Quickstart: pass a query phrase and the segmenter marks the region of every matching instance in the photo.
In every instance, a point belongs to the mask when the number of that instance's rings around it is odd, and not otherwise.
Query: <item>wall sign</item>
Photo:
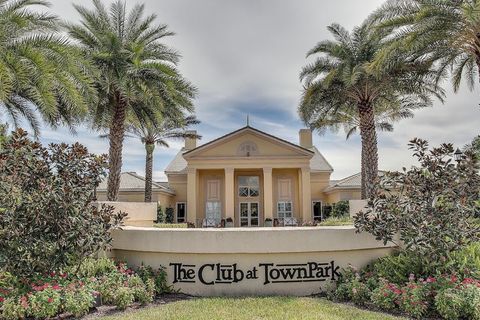
[[[251,281],[263,279],[263,285],[267,285],[283,283],[320,282],[329,280],[334,281],[340,276],[340,267],[336,265],[334,261],[328,262],[310,262],[293,264],[260,263],[256,266],[245,269],[239,267],[237,263],[231,264],[211,263],[200,265],[177,263],[170,263],[171,270],[173,275],[173,284],[178,283],[200,283],[207,286],[216,285],[233,284],[245,281]]]

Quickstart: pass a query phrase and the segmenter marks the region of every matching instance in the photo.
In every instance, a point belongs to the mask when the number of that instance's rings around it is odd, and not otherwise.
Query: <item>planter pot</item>
[[[264,227],[272,227],[273,226],[273,222],[271,221],[265,221],[264,223]]]
[[[234,227],[234,223],[232,222],[225,222],[225,227],[228,228],[233,228]]]

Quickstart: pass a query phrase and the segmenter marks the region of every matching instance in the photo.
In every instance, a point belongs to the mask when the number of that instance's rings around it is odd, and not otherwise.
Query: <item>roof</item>
[[[169,163],[165,170],[166,173],[186,173],[187,163],[185,159],[183,157],[183,153],[185,153],[187,149],[182,148],[175,156],[173,160]]]
[[[361,177],[361,173],[357,173],[357,174],[352,175],[340,180],[332,180],[330,181],[330,185],[325,190],[326,192],[341,189],[357,189],[361,188],[361,184],[362,180]],[[378,174],[380,177],[384,175],[385,171],[378,170]]]
[[[311,171],[325,171],[332,172],[333,168],[316,147],[309,148],[305,148],[301,146],[279,138],[252,127],[246,126],[213,140],[192,150],[187,150],[183,148],[178,152],[174,158],[169,164],[165,170],[166,173],[186,173],[187,163],[184,157],[185,154],[190,154],[191,152],[199,150],[225,139],[231,136],[242,132],[248,130],[252,131],[276,140],[288,145],[289,146],[298,149],[306,154],[310,154],[314,156],[310,160],[310,167]]]
[[[314,152],[314,156],[311,158],[310,163],[310,170],[313,171],[323,171],[334,172],[333,168],[325,158],[315,146],[309,149]]]
[[[120,191],[144,191],[145,185],[145,178],[139,175],[134,172],[122,172],[120,178]],[[152,192],[163,192],[171,194],[176,194],[173,190],[169,188],[168,184],[161,182],[152,182]],[[107,191],[107,177],[98,185],[97,191]]]

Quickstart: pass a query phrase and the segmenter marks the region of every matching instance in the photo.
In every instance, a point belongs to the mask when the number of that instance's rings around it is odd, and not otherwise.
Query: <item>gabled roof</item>
[[[187,163],[187,161],[183,158],[183,154],[187,151],[186,149],[182,148],[175,156],[171,162],[168,165],[165,170],[165,173],[186,173]]]
[[[310,161],[310,168],[312,172],[332,172],[333,168],[316,147],[309,148],[305,148],[298,145],[274,136],[249,126],[246,126],[207,143],[192,150],[187,150],[183,148],[178,152],[174,158],[168,165],[164,171],[168,174],[176,173],[181,174],[186,173],[187,166],[187,162],[183,156],[197,150],[202,150],[206,147],[211,146],[215,143],[218,143],[234,135],[250,130],[256,133],[272,139],[274,139],[284,144],[301,151],[307,155],[313,155]]]
[[[357,174],[352,175],[340,180],[334,180],[330,181],[330,185],[323,191],[327,192],[340,189],[360,189],[362,180],[361,177],[361,173],[357,173]],[[378,170],[378,176],[380,177],[384,175],[385,171]]]
[[[211,141],[198,147],[191,150],[186,151],[183,155],[188,157],[200,152],[205,149],[214,145],[222,143],[225,140],[234,136],[239,135],[246,132],[250,132],[276,141],[286,146],[294,149],[305,155],[309,155],[312,156],[314,152],[306,148],[300,146],[272,135],[255,128],[251,127],[248,125]]]
[[[134,172],[122,172],[120,178],[120,191],[144,191],[145,185],[145,178],[139,175]],[[176,194],[173,190],[168,187],[168,184],[160,183],[156,182],[152,182],[152,191],[157,192],[163,192],[171,194]],[[107,191],[107,177],[98,185],[97,191]]]
[[[333,172],[334,170],[333,168],[326,159],[314,145],[310,150],[314,151],[314,156],[311,158],[310,163],[310,170],[313,172],[321,172],[319,171]]]

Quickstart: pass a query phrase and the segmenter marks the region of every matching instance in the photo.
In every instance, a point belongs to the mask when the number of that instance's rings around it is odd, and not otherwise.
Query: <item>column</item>
[[[310,173],[310,169],[302,166],[301,171],[301,199],[302,207],[301,205],[302,211],[302,218],[303,222],[312,221],[311,204],[312,206],[311,199],[311,190]]]
[[[197,214],[196,206],[197,204],[197,170],[194,168],[188,168],[187,171],[187,221],[191,222],[197,225],[197,220],[196,222]]]
[[[272,172],[272,168],[263,168],[263,182],[264,204],[263,208],[264,212],[264,219],[269,218],[273,219],[273,193]]]
[[[226,218],[231,217],[234,221],[234,215],[235,209],[234,205],[235,193],[234,172],[234,168],[225,168],[225,196],[224,194],[225,200],[225,216]]]

